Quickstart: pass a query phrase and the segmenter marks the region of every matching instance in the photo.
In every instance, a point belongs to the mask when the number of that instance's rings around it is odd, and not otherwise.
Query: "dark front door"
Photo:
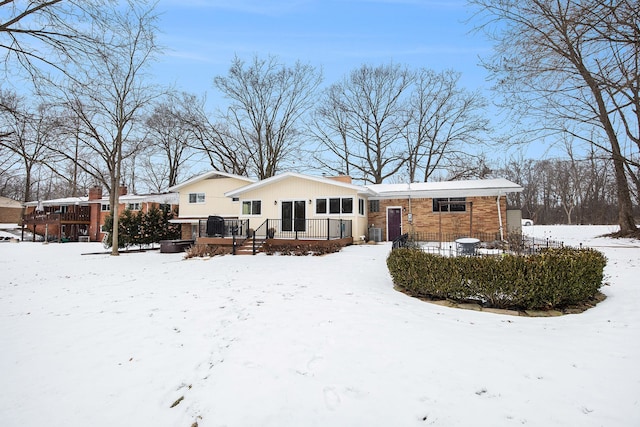
[[[306,225],[306,220],[305,201],[283,201],[281,207],[282,231],[305,231]]]
[[[387,220],[388,240],[392,241],[401,235],[402,230],[401,226],[402,212],[401,208],[388,208],[387,211]]]

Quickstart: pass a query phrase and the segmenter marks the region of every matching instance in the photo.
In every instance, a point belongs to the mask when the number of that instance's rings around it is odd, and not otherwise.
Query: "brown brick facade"
[[[20,208],[0,207],[0,224],[18,224],[21,222],[22,214],[22,209]]]
[[[500,227],[496,197],[490,196],[488,197],[466,197],[466,212],[433,212],[433,199],[429,198],[417,199],[395,199],[379,200],[379,212],[368,212],[369,224],[382,229],[382,239],[386,241],[387,231],[387,222],[386,213],[388,207],[402,207],[402,233],[423,233],[432,235],[439,232],[444,235],[467,236],[475,236],[479,234],[499,235]],[[505,197],[500,197],[500,206],[503,226],[506,231],[506,204]],[[412,220],[409,224],[409,213],[412,213]]]

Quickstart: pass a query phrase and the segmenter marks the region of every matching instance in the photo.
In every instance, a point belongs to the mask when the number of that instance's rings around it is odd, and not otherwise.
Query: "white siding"
[[[225,177],[216,177],[195,182],[192,184],[179,189],[180,201],[179,217],[184,218],[198,217],[205,218],[210,215],[215,215],[229,217],[239,215],[239,202],[232,202],[232,199],[224,196],[225,192],[237,189],[248,184],[247,181]],[[205,193],[205,203],[189,203],[189,193]]]

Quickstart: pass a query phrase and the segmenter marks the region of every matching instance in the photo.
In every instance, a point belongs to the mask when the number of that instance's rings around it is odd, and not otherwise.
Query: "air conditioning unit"
[[[375,228],[371,227],[373,228],[369,228],[369,240],[372,241],[377,242],[381,242],[382,240],[382,229],[380,228]]]

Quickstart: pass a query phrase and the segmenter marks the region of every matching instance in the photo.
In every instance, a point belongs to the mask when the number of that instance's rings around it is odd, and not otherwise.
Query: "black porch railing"
[[[565,247],[564,242],[546,238],[542,239],[528,236],[518,233],[512,233],[506,236],[506,240],[500,240],[497,234],[487,233],[474,233],[472,237],[478,240],[471,254],[485,256],[498,256],[505,253],[520,254],[532,254],[544,249]],[[452,234],[435,233],[407,233],[393,240],[392,249],[405,248],[412,248],[421,250],[425,252],[450,256],[467,255],[471,253],[465,246],[458,243],[459,239],[467,236],[453,233]]]
[[[198,237],[220,237],[224,238],[241,237],[250,237],[249,228],[249,220],[231,219],[225,219],[221,217],[211,216],[207,219],[199,220],[199,230]]]
[[[270,238],[300,240],[334,240],[352,237],[352,220],[326,218],[328,219],[303,219],[297,220],[267,219],[256,231],[256,236],[263,238]]]
[[[352,237],[352,220],[347,220],[326,218],[328,219],[281,220],[283,219],[266,219],[253,233],[252,240],[253,252],[254,256],[258,251],[259,247],[263,244],[266,239],[315,240],[334,240]]]

